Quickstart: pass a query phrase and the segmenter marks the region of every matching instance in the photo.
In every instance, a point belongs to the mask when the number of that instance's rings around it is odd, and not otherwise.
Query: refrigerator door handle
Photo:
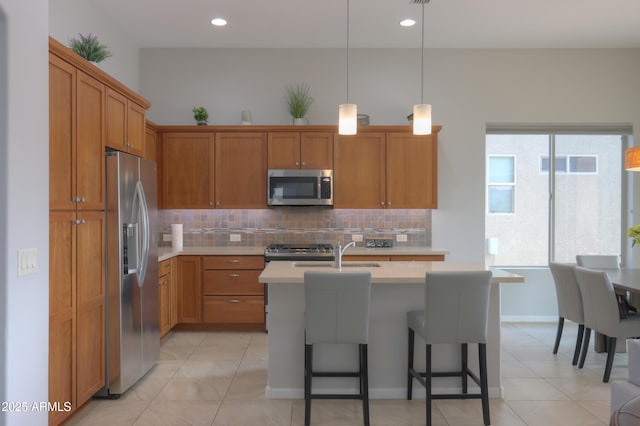
[[[150,240],[150,222],[148,208],[144,191],[141,181],[138,181],[136,185],[136,195],[139,202],[142,223],[141,240],[138,244],[138,259],[140,259],[140,266],[138,272],[138,286],[143,287],[149,260]]]

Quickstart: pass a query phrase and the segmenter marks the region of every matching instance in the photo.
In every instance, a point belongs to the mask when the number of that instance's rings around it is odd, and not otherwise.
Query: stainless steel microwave
[[[275,206],[309,206],[313,205],[326,206],[333,206],[333,170],[283,169],[269,169],[267,179],[268,184],[267,193],[268,205]]]

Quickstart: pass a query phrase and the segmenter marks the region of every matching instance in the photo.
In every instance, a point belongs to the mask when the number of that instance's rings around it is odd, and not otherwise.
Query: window
[[[515,156],[490,156],[488,162],[489,166],[488,175],[488,212],[494,214],[514,213],[515,172]]]
[[[555,173],[597,173],[597,156],[592,155],[586,156],[571,155],[567,156],[559,155],[555,157]],[[549,173],[550,164],[550,159],[548,155],[544,155],[540,157],[540,173]]]
[[[622,209],[624,171],[622,163],[623,151],[629,144],[631,128],[609,133],[603,130],[583,129],[554,129],[547,131],[543,129],[492,129],[488,126],[486,138],[487,173],[487,209],[485,234],[487,238],[497,238],[499,250],[493,259],[493,264],[503,266],[547,266],[550,260],[574,263],[576,254],[622,254],[622,244],[626,239],[622,232],[624,228]],[[517,196],[515,196],[517,175]]]

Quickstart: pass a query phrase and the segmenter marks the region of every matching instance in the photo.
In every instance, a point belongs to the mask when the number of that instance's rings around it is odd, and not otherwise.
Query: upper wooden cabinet
[[[146,159],[155,162],[159,164],[159,151],[158,144],[159,146],[157,127],[153,124],[147,120],[145,128],[144,157]]]
[[[333,169],[333,132],[311,132],[268,132],[268,169]]]
[[[408,132],[362,132],[354,136],[337,136],[335,144],[334,191],[334,208],[385,208],[408,209],[437,209],[437,131],[431,135],[425,136],[416,136]]]
[[[386,136],[384,132],[372,132],[349,136],[337,135],[334,148],[335,155],[334,162],[334,208],[362,208],[367,209],[382,208],[386,205],[385,190],[385,142]]]
[[[437,135],[416,136],[409,133],[388,133],[386,141],[386,207],[401,209],[437,209]]]
[[[104,109],[105,87],[102,83],[51,53],[49,58],[50,138],[49,156],[50,160],[50,210],[100,210],[104,208],[104,126],[105,114]]]
[[[368,126],[353,136],[338,135],[334,126],[306,126],[304,130],[297,130],[290,126],[252,126],[249,132],[245,126],[158,126],[158,134],[162,134],[162,154],[159,163],[162,177],[161,190],[161,208],[189,209],[194,208],[212,208],[239,209],[266,208],[266,169],[334,169],[334,208],[370,209],[375,208],[418,209],[437,209],[437,135],[441,128],[434,125],[432,135],[414,136],[409,126]]]
[[[216,134],[215,147],[215,207],[227,209],[245,208],[247,209],[266,208],[267,140],[265,132],[225,132]]]
[[[162,141],[162,173],[161,194],[162,208],[173,209],[199,209],[215,207],[214,193],[214,133],[164,133]]]
[[[106,99],[106,122],[107,126],[106,141],[106,146],[118,150],[128,152],[135,155],[144,156],[144,147],[146,122],[145,120],[146,110],[142,107],[115,90],[107,88]]]

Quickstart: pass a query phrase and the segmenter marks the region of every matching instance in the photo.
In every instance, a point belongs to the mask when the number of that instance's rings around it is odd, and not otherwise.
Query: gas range
[[[292,244],[270,244],[265,250],[265,261],[278,260],[315,260],[313,261],[322,260],[332,261],[335,259],[333,245],[324,243],[317,244],[299,243],[294,243]]]

